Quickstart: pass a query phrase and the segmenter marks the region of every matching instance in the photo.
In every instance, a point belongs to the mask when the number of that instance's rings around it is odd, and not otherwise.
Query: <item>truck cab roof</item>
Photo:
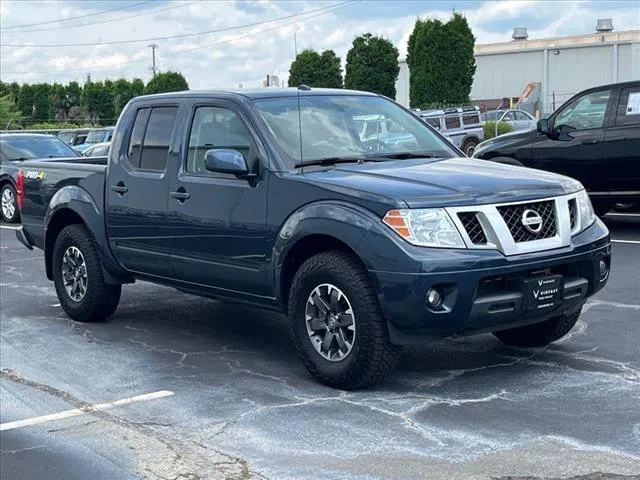
[[[294,87],[287,87],[285,88],[240,89],[220,90],[195,90],[155,94],[138,97],[133,100],[149,100],[175,98],[198,98],[210,96],[215,97],[254,99],[295,97],[299,95],[301,96],[338,95],[379,96],[373,93],[346,89],[316,88],[311,88],[308,90],[301,89]]]

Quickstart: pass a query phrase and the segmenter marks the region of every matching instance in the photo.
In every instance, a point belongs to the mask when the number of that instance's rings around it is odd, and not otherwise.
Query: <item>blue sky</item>
[[[417,17],[436,17],[445,20],[454,10],[462,12],[468,19],[478,43],[510,41],[512,27],[527,26],[532,39],[594,32],[597,18],[612,18],[616,30],[640,29],[640,2],[619,0],[536,1],[532,0],[461,1],[377,0],[333,0],[329,1],[307,0],[235,0],[153,0],[79,0],[23,1],[1,0],[0,5],[0,77],[3,81],[54,82],[83,81],[90,72],[93,79],[128,77],[150,79],[151,50],[144,39],[216,30],[211,34],[153,41],[158,44],[157,59],[160,70],[177,70],[184,74],[192,88],[213,88],[258,87],[266,74],[276,75],[284,80],[294,55],[293,34],[297,37],[298,48],[333,49],[343,60],[355,35],[369,32],[387,37],[397,46],[402,57],[406,52],[406,42]],[[42,44],[92,43],[121,41],[140,40],[134,43],[46,48]],[[274,20],[289,15],[297,15],[288,19]],[[42,22],[46,24],[19,27]]]

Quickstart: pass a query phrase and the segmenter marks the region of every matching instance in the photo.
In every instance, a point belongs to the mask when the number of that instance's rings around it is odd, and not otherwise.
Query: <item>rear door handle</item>
[[[183,190],[179,190],[177,191],[173,191],[169,193],[170,197],[174,198],[182,202],[190,198],[190,194],[187,191]]]
[[[123,195],[128,192],[128,187],[127,187],[121,182],[117,183],[119,184],[113,185],[111,186],[111,190],[116,193],[122,196]]]
[[[599,140],[595,139],[586,139],[581,141],[581,144],[586,145],[591,145],[598,144],[599,142]]]

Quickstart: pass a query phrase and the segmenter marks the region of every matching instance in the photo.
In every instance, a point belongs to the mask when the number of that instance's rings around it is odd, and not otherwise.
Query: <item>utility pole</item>
[[[151,69],[154,77],[156,76],[156,57],[155,52],[159,45],[155,44],[149,44],[148,47],[152,49],[152,65]]]
[[[295,31],[293,35],[294,37],[294,50],[295,56],[297,59],[297,40]]]

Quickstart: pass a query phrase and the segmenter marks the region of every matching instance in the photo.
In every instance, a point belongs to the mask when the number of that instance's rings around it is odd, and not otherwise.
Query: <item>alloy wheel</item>
[[[0,200],[1,204],[1,207],[4,218],[8,219],[12,219],[16,212],[16,200],[14,195],[10,188],[6,188],[2,191],[2,195]]]
[[[355,342],[355,333],[356,329],[354,313],[347,296],[338,288],[331,284],[321,284],[312,291],[308,298],[305,309],[305,316],[307,332],[310,340],[316,351],[325,359],[331,361],[340,361],[347,357],[352,350]]]
[[[65,252],[62,261],[62,277],[65,290],[70,299],[76,302],[80,302],[84,297],[87,290],[88,280],[87,269],[84,257],[78,248],[74,246],[69,246]]]

